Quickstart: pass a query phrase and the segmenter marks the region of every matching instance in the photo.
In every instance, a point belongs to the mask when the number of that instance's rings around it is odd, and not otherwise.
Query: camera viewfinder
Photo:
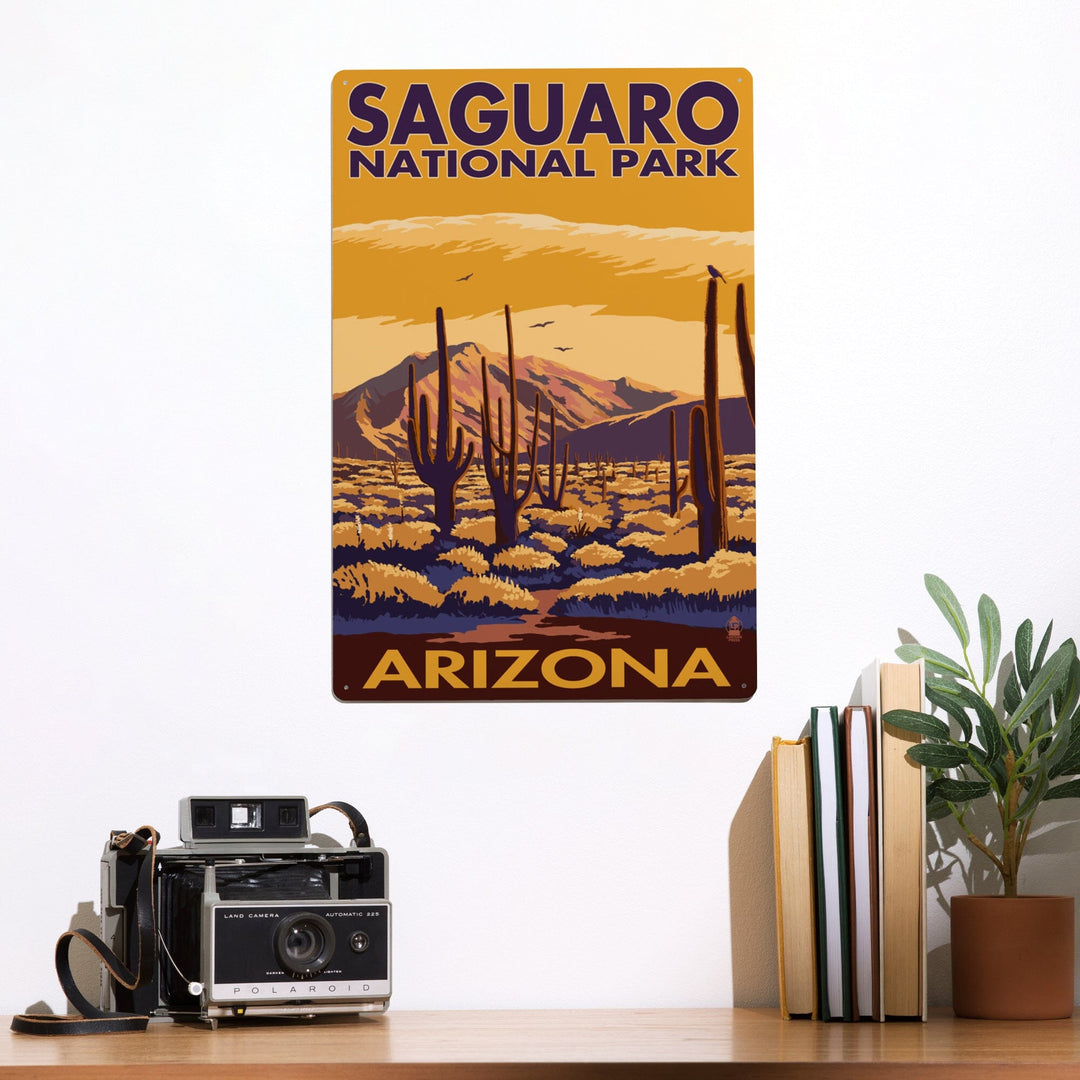
[[[262,826],[262,804],[258,802],[235,802],[230,804],[230,827],[234,830],[260,830]]]

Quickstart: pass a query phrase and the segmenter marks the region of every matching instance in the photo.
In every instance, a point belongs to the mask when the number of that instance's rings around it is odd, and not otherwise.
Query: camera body
[[[350,816],[354,837],[348,848],[312,835],[307,800],[302,797],[189,798],[180,802],[180,847],[157,849],[153,856],[153,917],[157,951],[153,977],[129,989],[107,975],[103,978],[101,1004],[103,1010],[215,1022],[223,1018],[265,1015],[310,1017],[331,1013],[383,1012],[390,999],[390,912],[387,852],[371,845],[362,816],[346,804],[327,804]],[[102,937],[116,955],[134,970],[140,950],[139,922],[148,920],[147,899],[138,895],[139,858],[109,843],[102,858]]]

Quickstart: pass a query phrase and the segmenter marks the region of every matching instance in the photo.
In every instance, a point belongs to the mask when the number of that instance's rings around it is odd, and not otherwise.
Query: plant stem
[[[970,843],[983,853],[995,866],[1004,877],[1006,871],[1003,863],[985,843],[980,840],[969,830],[965,828],[965,832]]]
[[[1022,828],[1018,848],[1017,861],[1018,866],[1023,853],[1031,828],[1033,817],[1029,817],[1025,822]]]
[[[1019,824],[1016,813],[1023,785],[1015,774],[1015,756],[1011,748],[1005,756],[1006,778],[1006,787],[1005,798],[1000,807],[1001,820],[1005,832],[1002,854],[1002,873],[1006,897],[1015,897],[1017,893],[1017,877],[1020,859],[1022,854],[1022,842],[1018,848],[1017,841],[1017,832]]]

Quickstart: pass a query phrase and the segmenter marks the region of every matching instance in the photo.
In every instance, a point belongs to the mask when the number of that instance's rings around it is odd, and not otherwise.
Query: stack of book
[[[783,1017],[834,1020],[926,1019],[925,786],[923,769],[905,757],[918,737],[881,722],[881,716],[894,708],[922,711],[924,672],[923,664],[873,663],[861,678],[861,703],[841,710],[834,706],[812,708],[809,738],[772,740],[773,801],[780,998]]]

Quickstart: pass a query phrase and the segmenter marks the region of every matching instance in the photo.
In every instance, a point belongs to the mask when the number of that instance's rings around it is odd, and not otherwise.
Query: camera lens
[[[282,920],[277,926],[274,937],[275,951],[279,961],[286,970],[297,975],[313,975],[326,967],[333,955],[335,944],[334,932],[328,922],[320,916],[309,912],[299,912]]]

